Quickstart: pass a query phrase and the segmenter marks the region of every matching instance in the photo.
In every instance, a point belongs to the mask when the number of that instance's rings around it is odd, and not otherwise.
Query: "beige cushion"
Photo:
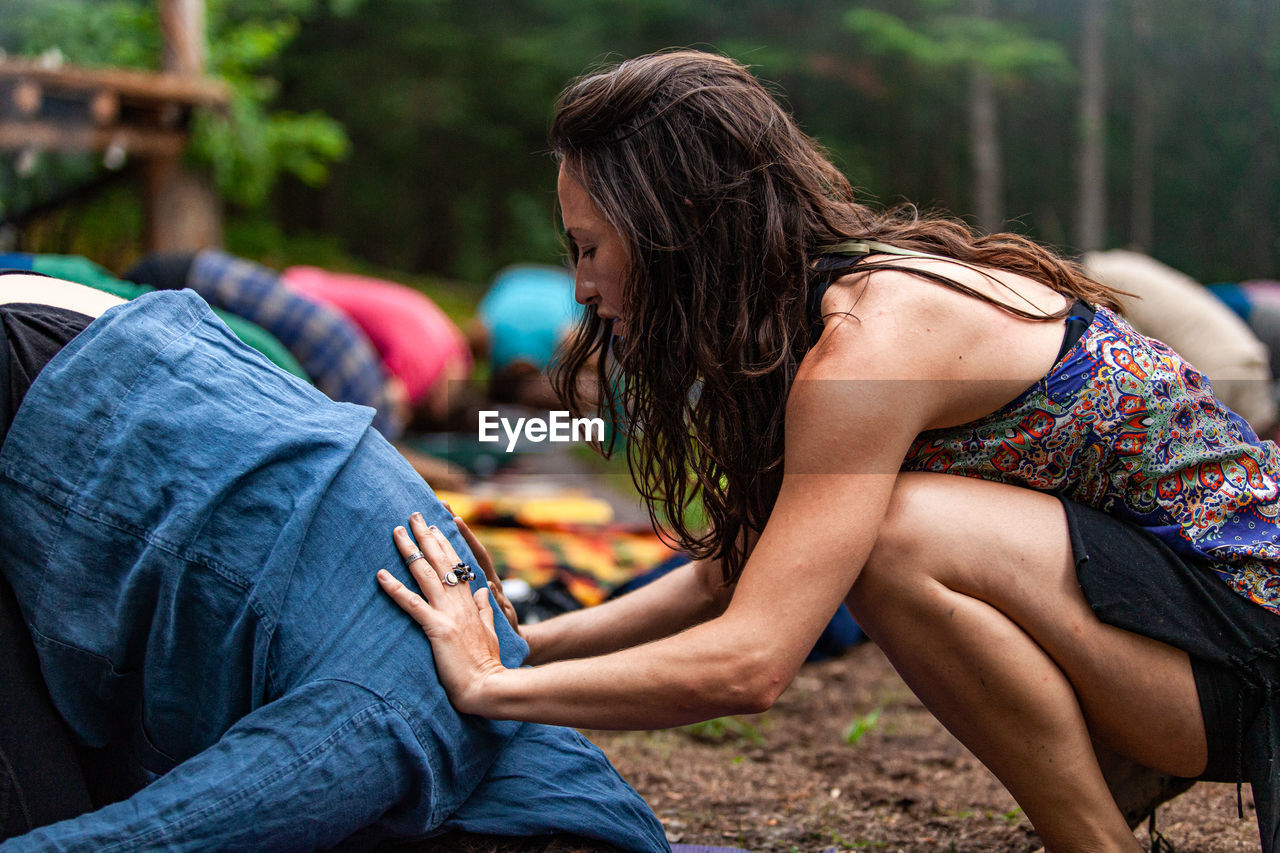
[[[127,301],[119,297],[81,284],[40,275],[13,273],[0,276],[0,304],[23,303],[34,303],[67,309],[92,317],[97,317],[109,308]]]

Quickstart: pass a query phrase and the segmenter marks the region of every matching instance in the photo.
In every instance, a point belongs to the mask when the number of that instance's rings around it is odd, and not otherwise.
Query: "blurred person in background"
[[[295,266],[284,269],[280,281],[297,293],[341,311],[365,333],[381,357],[392,382],[398,385],[406,400],[409,412],[406,429],[415,432],[430,432],[457,427],[471,402],[464,385],[472,370],[471,353],[464,333],[426,294],[405,285],[361,275],[333,272],[310,266]]]
[[[573,332],[582,315],[582,308],[573,298],[574,277],[562,268],[525,264],[506,268],[495,277],[479,306],[467,334],[474,355],[488,360],[490,367],[489,396],[496,401],[516,403],[539,409],[557,408],[559,401],[550,385],[547,373],[556,351]]]
[[[1280,281],[1261,279],[1254,279],[1233,283],[1214,283],[1207,286],[1209,290],[1248,324],[1253,333],[1267,348],[1272,381],[1273,397],[1280,401]],[[1272,436],[1280,436],[1279,426]]]
[[[375,409],[374,427],[392,442],[402,435],[408,413],[403,394],[393,391],[389,377],[376,350],[358,326],[338,310],[302,296],[281,284],[278,273],[264,266],[212,248],[191,253],[160,253],[147,255],[123,274],[124,279],[162,289],[191,288],[212,306],[222,309],[266,328],[292,352],[317,388],[334,400],[370,406]]]

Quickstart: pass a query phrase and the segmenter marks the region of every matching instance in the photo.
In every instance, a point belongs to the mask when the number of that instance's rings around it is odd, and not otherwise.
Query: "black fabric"
[[[34,645],[10,586],[0,577],[0,839],[22,834],[32,829],[84,813],[94,807],[70,733],[53,706],[39,668]],[[91,318],[73,311],[41,305],[20,303],[0,305],[0,440],[6,433],[30,385],[41,370],[63,346],[91,322]],[[0,535],[20,535],[20,531],[4,531]]]
[[[824,317],[821,310],[821,300],[833,282],[845,275],[868,255],[851,255],[838,254],[820,256],[814,264],[814,270],[824,275],[810,291],[807,296],[807,309],[811,330],[811,346],[820,337],[824,323]]]
[[[53,706],[41,674],[34,646],[9,583],[0,578],[0,839],[16,836],[35,828],[82,814],[94,808],[68,729]]]
[[[1088,303],[1076,299],[1065,319],[1066,328],[1060,349],[1055,359],[1055,365],[1060,362],[1066,354],[1083,335],[1093,321],[1096,312]]]
[[[41,369],[72,339],[92,321],[92,317],[65,309],[36,304],[16,303],[0,305],[0,323],[5,339],[5,355],[8,362],[6,376],[8,386],[0,412],[0,441],[5,435],[22,400]]]
[[[188,276],[195,257],[193,252],[161,252],[148,254],[125,272],[122,277],[125,280],[162,289],[181,289],[187,286]]]
[[[1276,787],[1280,756],[1280,617],[1231,590],[1209,565],[1180,557],[1158,538],[1136,526],[1064,499],[1079,584],[1094,613],[1105,623],[1155,639],[1185,651],[1190,656],[1209,745],[1209,763],[1201,780],[1251,782],[1264,852],[1280,851],[1280,791]]]

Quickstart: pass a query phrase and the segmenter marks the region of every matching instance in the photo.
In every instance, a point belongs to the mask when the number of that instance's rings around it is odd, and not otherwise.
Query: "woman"
[[[1246,778],[1254,784],[1264,848],[1277,846],[1274,776],[1276,644],[1280,637],[1279,452],[1213,399],[1201,376],[1167,347],[1137,336],[1114,312],[1114,295],[1031,241],[1008,234],[979,237],[957,223],[861,207],[844,178],[744,68],[720,56],[678,51],[628,61],[569,85],[558,104],[550,139],[561,164],[558,193],[581,301],[589,307],[584,336],[562,361],[561,378],[611,344],[620,364],[619,391],[602,375],[603,410],[622,405],[630,417],[629,460],[654,514],[699,561],[617,602],[523,629],[535,667],[509,671],[494,654],[489,605],[441,582],[450,553],[416,565],[426,602],[383,575],[384,588],[424,626],[451,701],[467,714],[598,727],[651,728],[767,708],[790,682],[821,629],[843,599],[923,702],[1008,786],[1050,850],[1139,850],[1099,771],[1102,748],[1176,776]],[[697,496],[712,523],[705,533],[688,529],[680,511]]]
[[[415,632],[364,571],[368,561],[400,562],[380,523],[420,507],[427,521],[446,529],[466,561],[476,562],[429,487],[372,427],[373,409],[330,401],[313,387],[276,369],[244,345],[191,290],[149,293],[127,303],[68,282],[28,275],[0,275],[0,633],[0,850],[179,851],[362,849],[451,830],[513,836],[567,833],[637,850],[669,849],[654,815],[593,747],[568,729],[465,718],[449,707],[429,656],[409,638]],[[525,644],[503,623],[500,654],[518,667]],[[25,651],[36,666],[14,666]],[[78,762],[94,765],[78,779]]]

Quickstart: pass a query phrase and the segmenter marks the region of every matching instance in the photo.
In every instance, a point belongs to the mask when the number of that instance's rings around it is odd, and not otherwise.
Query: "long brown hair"
[[[737,579],[745,562],[747,533],[763,529],[776,500],[782,476],[785,399],[811,340],[806,296],[821,276],[813,261],[844,240],[870,240],[1030,276],[1065,294],[1116,309],[1112,292],[1083,276],[1077,267],[1027,239],[1013,234],[976,235],[962,223],[943,218],[922,218],[911,206],[880,213],[856,202],[849,182],[746,68],[726,57],[694,51],[672,51],[625,61],[575,80],[560,94],[550,132],[551,149],[623,238],[628,262],[624,285],[628,336],[613,337],[612,322],[585,311],[583,326],[552,372],[555,391],[577,412],[589,407],[622,422],[630,470],[655,522],[696,558],[720,557],[726,584]],[[1029,318],[1049,319],[1044,315],[1005,305],[939,275],[915,272]],[[595,400],[585,396],[575,376],[594,361],[599,389]],[[699,496],[710,527],[696,530],[685,511]],[[865,262],[860,271],[886,268]]]

